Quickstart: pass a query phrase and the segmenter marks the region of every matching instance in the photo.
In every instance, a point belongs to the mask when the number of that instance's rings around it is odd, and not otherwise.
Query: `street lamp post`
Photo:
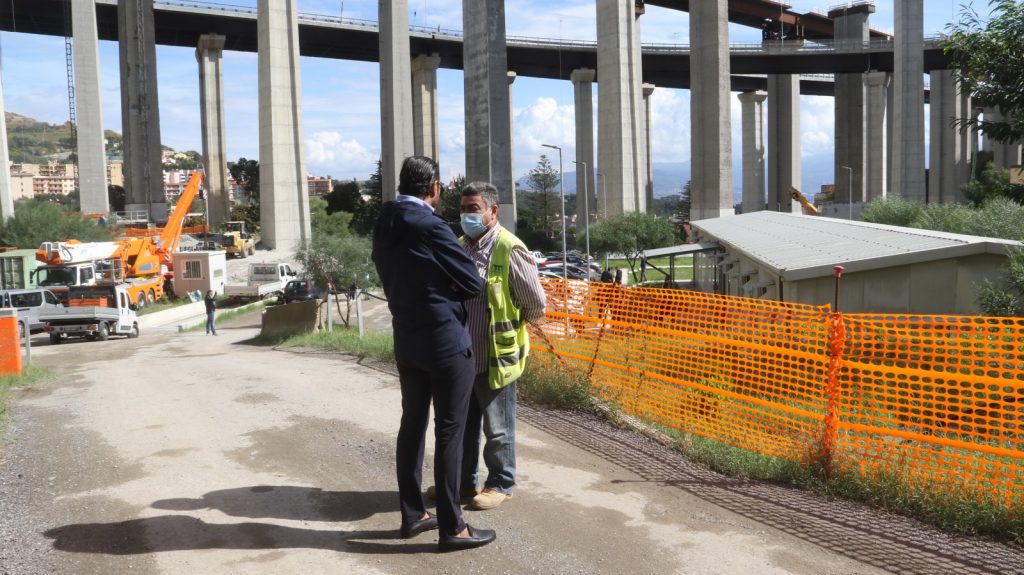
[[[558,150],[559,156],[559,178],[561,213],[562,235],[563,257],[563,279],[567,281],[567,254],[566,235],[565,212],[565,204],[563,174],[562,149],[558,146],[546,144],[540,144],[544,147],[550,148]]]
[[[589,261],[591,256],[590,248],[589,225],[589,201],[588,178],[588,166],[586,162],[573,161],[574,164],[583,165],[584,184],[583,188],[584,200],[586,247],[586,257],[587,269],[585,270],[587,274],[587,281],[589,281],[590,277]]]
[[[852,179],[853,171],[852,167],[844,166],[839,167],[848,171],[848,192],[849,196],[848,207],[848,219],[852,221],[852,214],[853,194]]]

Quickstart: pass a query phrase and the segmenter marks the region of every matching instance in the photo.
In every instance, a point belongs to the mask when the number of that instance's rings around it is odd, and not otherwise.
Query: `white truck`
[[[296,278],[296,274],[287,263],[250,263],[247,283],[242,285],[225,285],[225,296],[238,300],[248,300],[257,301],[281,294],[286,284],[291,280]]]
[[[123,335],[129,338],[139,337],[139,330],[136,313],[136,304],[132,303],[127,286],[119,284],[111,286],[97,286],[71,287],[69,293],[68,307],[59,308],[39,316],[39,321],[43,322],[52,344],[60,344],[67,337],[84,337],[88,339],[105,341],[112,335]]]

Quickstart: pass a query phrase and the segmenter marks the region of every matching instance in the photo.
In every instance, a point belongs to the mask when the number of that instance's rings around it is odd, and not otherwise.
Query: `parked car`
[[[33,289],[17,289],[0,291],[0,307],[13,308],[18,309],[18,325],[19,333],[24,333],[26,326],[30,333],[36,333],[44,330],[45,324],[38,319],[42,316],[64,307],[50,290],[39,288]]]
[[[281,295],[278,300],[278,303],[285,304],[323,298],[323,291],[314,284],[313,280],[304,279],[299,280],[292,280],[287,283]]]
[[[539,265],[547,260],[547,256],[542,253],[543,252],[537,251],[530,252],[534,259],[535,263]]]
[[[584,280],[588,279],[589,274],[584,269],[569,263],[565,268],[565,274],[569,279]],[[556,264],[546,266],[539,272],[549,272],[555,274],[556,277],[563,277],[563,267],[561,261]]]

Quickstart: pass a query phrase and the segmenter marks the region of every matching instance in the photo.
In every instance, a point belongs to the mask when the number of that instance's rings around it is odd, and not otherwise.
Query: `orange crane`
[[[164,282],[173,276],[172,255],[179,245],[185,217],[200,187],[203,177],[201,172],[195,172],[181,196],[161,235],[127,238],[112,242],[94,242],[84,243],[74,240],[63,242],[44,242],[36,253],[36,259],[43,264],[36,271],[38,285],[51,288],[60,299],[66,297],[69,287],[125,283],[132,301],[140,307],[164,298]]]

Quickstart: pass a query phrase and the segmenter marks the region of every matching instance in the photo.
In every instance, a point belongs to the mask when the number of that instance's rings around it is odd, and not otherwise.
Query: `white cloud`
[[[337,177],[344,177],[351,173],[368,175],[374,172],[377,155],[368,150],[359,142],[353,139],[346,139],[340,132],[332,131],[315,133],[305,140],[305,149],[307,165],[307,170],[311,173],[319,175],[333,174]]]
[[[654,162],[680,162],[689,161],[691,152],[690,129],[690,95],[688,91],[669,89],[655,89],[651,96],[652,117],[651,122],[651,136],[652,158]]]
[[[833,97],[813,96],[802,96],[801,101],[801,115],[800,119],[801,141],[801,158],[818,158],[827,159],[834,155],[834,101]]]
[[[562,147],[564,171],[572,171],[572,161],[575,157],[575,110],[573,105],[561,105],[552,97],[538,97],[532,104],[515,112],[514,138],[516,165],[514,171],[518,174],[524,173],[533,168],[542,153],[557,161],[557,151],[542,146],[543,143]]]

